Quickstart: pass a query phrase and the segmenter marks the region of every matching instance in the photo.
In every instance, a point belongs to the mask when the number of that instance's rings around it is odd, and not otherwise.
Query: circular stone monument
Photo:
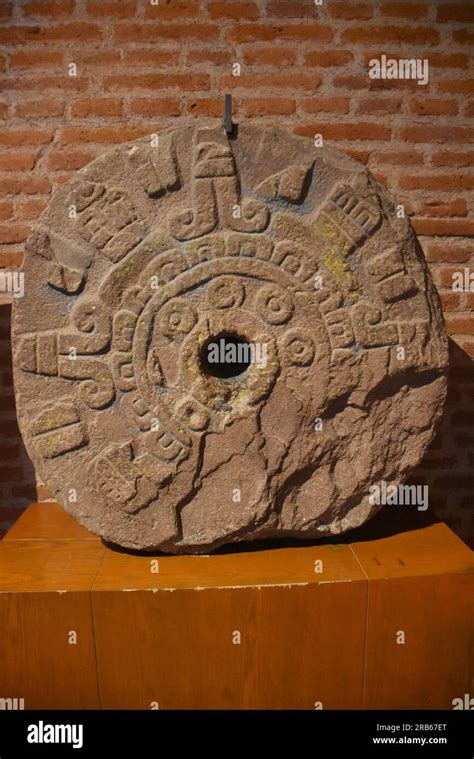
[[[408,218],[360,164],[343,154],[277,129],[243,124],[230,139],[221,126],[177,128],[123,145],[92,162],[56,193],[26,243],[24,298],[14,305],[13,332],[15,383],[19,424],[30,455],[40,475],[69,513],[105,539],[129,548],[173,552],[205,552],[225,543],[261,538],[330,536],[359,526],[380,508],[374,491],[402,483],[424,454],[443,406],[446,389],[447,342],[439,300]]]

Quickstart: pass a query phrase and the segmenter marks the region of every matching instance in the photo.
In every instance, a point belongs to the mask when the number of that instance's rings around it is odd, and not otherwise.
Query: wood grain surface
[[[20,516],[2,540],[54,540],[87,539],[101,542],[100,538],[81,525],[72,517],[57,503],[32,503]]]
[[[92,618],[89,594],[84,592],[41,592],[0,592],[1,643],[0,648],[0,698],[23,698],[27,709],[99,709],[100,705]],[[77,636],[75,645],[70,642],[73,631]]]
[[[93,601],[100,684],[103,709],[149,709],[154,701],[163,709],[313,709],[318,701],[326,708],[361,708],[365,627],[366,583],[346,581],[319,585],[257,588],[230,588],[174,591],[94,592]]]

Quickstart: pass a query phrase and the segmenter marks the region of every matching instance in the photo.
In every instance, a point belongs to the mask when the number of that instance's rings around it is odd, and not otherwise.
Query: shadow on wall
[[[447,400],[438,431],[421,464],[412,475],[410,482],[414,484],[427,484],[429,488],[429,505],[436,515],[450,526],[452,530],[470,545],[474,547],[474,510],[472,506],[474,491],[474,362],[450,339],[450,363]],[[1,374],[0,407],[0,537],[9,529],[27,505],[36,500],[46,500],[50,497],[48,491],[41,485],[37,488],[35,472],[26,452],[17,424],[13,386],[10,334],[10,305],[0,305],[0,366]],[[351,533],[351,540],[375,537],[381,527],[390,525],[389,535],[398,529],[413,529],[425,523],[427,515],[422,519],[416,514],[395,516],[383,511],[368,524]],[[404,509],[408,507],[390,507]]]
[[[447,397],[442,418],[439,423],[436,436],[426,453],[422,462],[412,475],[410,482],[414,484],[425,484],[429,486],[429,505],[439,518],[446,522],[450,528],[472,547],[474,546],[474,361],[450,338],[449,343],[450,354]]]

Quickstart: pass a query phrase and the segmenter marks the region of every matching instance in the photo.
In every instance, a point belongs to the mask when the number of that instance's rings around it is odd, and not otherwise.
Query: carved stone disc
[[[370,486],[378,482],[400,484],[422,457],[444,404],[447,342],[438,298],[410,223],[365,169],[347,156],[279,130],[243,124],[230,140],[219,127],[176,129],[123,145],[79,171],[72,181],[56,193],[28,240],[25,261],[25,297],[14,308],[15,382],[19,422],[31,459],[59,502],[83,524],[108,540],[129,548],[199,553],[229,542],[270,537],[310,537],[335,535],[360,525],[380,507],[370,500]]]

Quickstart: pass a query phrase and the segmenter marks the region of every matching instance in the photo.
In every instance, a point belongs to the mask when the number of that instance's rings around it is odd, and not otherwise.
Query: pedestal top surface
[[[381,518],[353,533],[351,543],[348,538],[329,541],[272,546],[250,543],[208,555],[195,556],[131,553],[109,546],[80,526],[55,503],[31,504],[0,543],[0,592],[77,590],[114,591],[263,587],[335,583],[472,572],[474,568],[473,552],[444,524],[423,516],[413,525],[413,517],[398,520],[398,532],[389,520]]]

